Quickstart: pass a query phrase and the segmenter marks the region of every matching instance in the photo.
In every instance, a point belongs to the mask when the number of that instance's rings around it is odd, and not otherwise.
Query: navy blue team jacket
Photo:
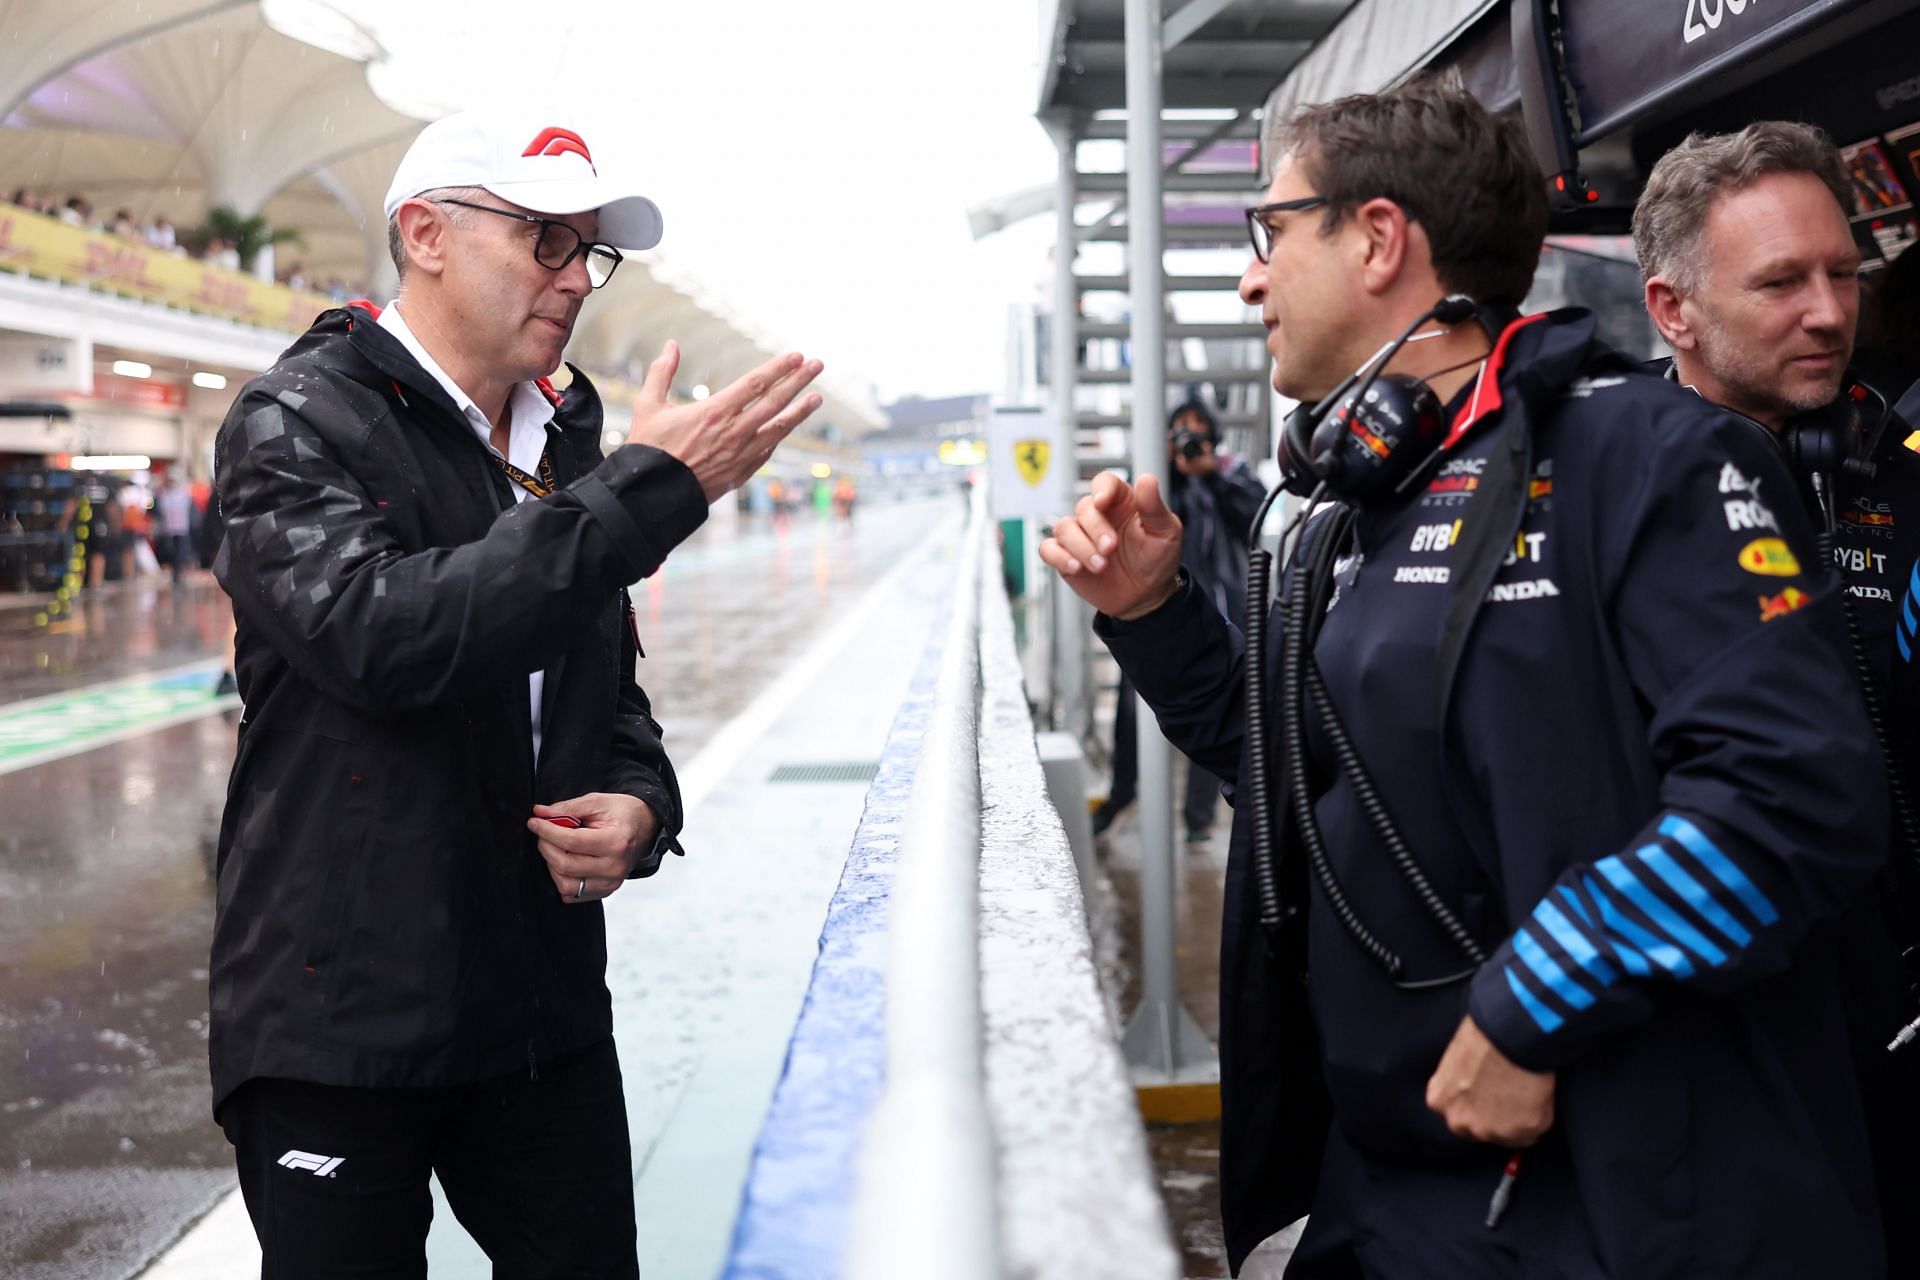
[[[1329,1113],[1342,1143],[1370,1167],[1492,1188],[1506,1154],[1453,1137],[1424,1104],[1424,1085],[1465,1013],[1517,1064],[1558,1073],[1555,1131],[1534,1158],[1563,1160],[1570,1196],[1552,1205],[1523,1178],[1504,1228],[1510,1241],[1534,1226],[1582,1255],[1564,1274],[1655,1277],[1868,1276],[1882,1269],[1874,1192],[1837,994],[1844,977],[1835,921],[1861,896],[1886,855],[1884,782],[1845,649],[1835,584],[1775,450],[1749,426],[1605,351],[1586,312],[1570,309],[1510,326],[1490,359],[1471,426],[1418,493],[1362,514],[1338,567],[1339,592],[1314,650],[1335,705],[1429,878],[1491,954],[1469,981],[1415,992],[1397,988],[1304,887],[1305,938],[1269,937],[1258,921],[1246,805],[1235,812],[1222,952],[1223,1205],[1231,1263],[1312,1206]],[[1185,586],[1165,607],[1135,622],[1094,624],[1175,745],[1204,767],[1233,778],[1245,767],[1241,636]],[[1410,980],[1442,977],[1468,967],[1397,875],[1319,739],[1316,810],[1337,875],[1365,921],[1404,956]],[[1501,518],[1473,504],[1493,449],[1530,441],[1504,564],[1476,608],[1438,720],[1436,657],[1465,520]],[[1455,1259],[1501,1246],[1474,1212],[1380,1228],[1453,1239]]]

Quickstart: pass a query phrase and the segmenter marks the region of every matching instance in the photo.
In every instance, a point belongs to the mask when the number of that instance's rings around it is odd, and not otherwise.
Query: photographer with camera
[[[1169,458],[1167,502],[1189,532],[1182,551],[1182,564],[1197,587],[1235,626],[1244,626],[1244,584],[1252,522],[1264,494],[1241,461],[1220,452],[1219,421],[1196,392],[1172,411],[1168,424]],[[1102,834],[1137,795],[1137,716],[1134,686],[1122,675],[1114,723],[1113,780],[1109,794],[1093,813],[1093,831]],[[1222,780],[1195,764],[1188,769],[1182,813],[1188,840],[1197,843],[1209,839]]]

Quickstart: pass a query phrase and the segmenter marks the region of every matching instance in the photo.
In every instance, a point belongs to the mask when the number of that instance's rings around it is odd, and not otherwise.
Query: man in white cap
[[[584,298],[662,234],[657,206],[599,173],[584,134],[547,118],[468,113],[427,126],[402,161],[385,205],[400,297],[383,311],[363,302],[328,312],[234,402],[217,442],[218,506],[226,537],[214,570],[235,603],[237,679],[246,707],[219,845],[209,1039],[216,1115],[232,1143],[268,1277],[424,1276],[430,1173],[502,1277],[637,1275],[627,1124],[606,984],[603,898],[658,867],[683,821],[678,788],[635,668],[641,641],[626,586],[644,577],[821,402],[806,390],[821,364],[784,355],[697,405],[668,402],[679,353],[670,342],[643,382],[625,445],[602,457],[602,404],[581,373],[560,393],[550,386]]]

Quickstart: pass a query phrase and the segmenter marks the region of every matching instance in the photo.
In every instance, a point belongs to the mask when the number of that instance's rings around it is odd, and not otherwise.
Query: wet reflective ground
[[[1147,1125],[1149,1148],[1187,1280],[1229,1276],[1220,1217],[1219,1161],[1220,1121]],[[1222,803],[1216,815],[1216,828],[1209,842],[1189,844],[1182,839],[1176,853],[1176,987],[1183,1004],[1210,1038],[1218,1036],[1218,955],[1229,811]],[[1097,843],[1103,875],[1095,896],[1093,923],[1103,987],[1117,1026],[1124,1027],[1142,997],[1139,964],[1139,877],[1141,843],[1137,828],[1137,806],[1124,810]],[[1173,796],[1183,795],[1184,776],[1177,772]]]
[[[218,711],[61,759],[0,773],[0,1276],[18,1280],[132,1276],[232,1183],[228,1150],[209,1114],[205,1062],[205,964],[212,909],[212,859],[238,713]],[[640,673],[677,761],[688,761],[722,725],[783,671],[787,658],[888,569],[953,500],[898,506],[862,505],[854,528],[802,516],[786,527],[716,521],[675,552],[660,574],[634,591],[646,652]],[[213,680],[232,631],[227,605],[203,576],[176,589],[162,582],[111,587],[83,600],[72,622],[37,629],[22,611],[0,612],[0,708],[144,672],[171,671],[202,659],[215,665],[183,678]]]

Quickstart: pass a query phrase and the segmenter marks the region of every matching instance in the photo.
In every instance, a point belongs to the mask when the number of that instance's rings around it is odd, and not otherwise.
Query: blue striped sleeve
[[[1680,949],[1652,935],[1629,919],[1619,910],[1596,881],[1586,876],[1583,883],[1588,894],[1594,901],[1607,931],[1607,940],[1629,970],[1641,976],[1651,972],[1643,959],[1637,964],[1630,957],[1637,951],[1678,978],[1689,978],[1694,972],[1692,963]]]
[[[1676,842],[1695,858],[1717,879],[1740,900],[1762,925],[1772,925],[1780,919],[1779,913],[1772,903],[1714,842],[1692,822],[1677,813],[1667,813],[1658,825],[1660,834]]]
[[[1753,936],[1709,891],[1683,869],[1664,849],[1650,845],[1638,850],[1635,856],[1681,897],[1682,901],[1710,924],[1738,948],[1746,948]]]
[[[1540,900],[1533,913],[1533,919],[1568,955],[1603,986],[1609,986],[1617,980],[1615,972],[1598,950],[1568,919],[1554,904],[1550,898]]]
[[[1726,953],[1696,929],[1648,888],[1618,855],[1613,855],[1596,862],[1595,869],[1659,930],[1710,965],[1717,966],[1727,961]]]
[[[1515,999],[1544,1034],[1551,1034],[1563,1026],[1564,1020],[1521,982],[1510,966],[1504,966],[1504,972],[1509,988]]]
[[[1570,976],[1539,944],[1524,926],[1513,934],[1514,953],[1541,981],[1549,990],[1576,1010],[1586,1009],[1594,1003],[1594,996]]]

